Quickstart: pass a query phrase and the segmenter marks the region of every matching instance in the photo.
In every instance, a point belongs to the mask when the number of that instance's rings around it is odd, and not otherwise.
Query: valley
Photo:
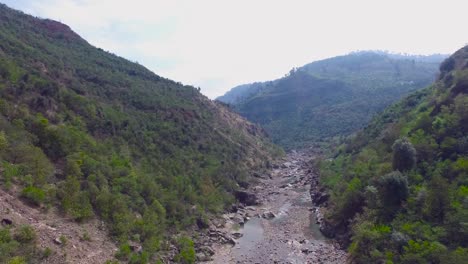
[[[136,264],[202,263],[215,264],[306,263],[467,264],[468,257],[468,45],[451,54],[414,55],[375,50],[351,51],[344,55],[317,50],[319,57],[334,56],[296,67],[279,79],[236,86],[216,99],[201,88],[163,77],[142,65],[93,45],[64,23],[27,14],[0,4],[0,264],[71,264],[75,263]],[[212,42],[217,45],[207,55],[218,54],[219,71],[202,73],[186,68],[193,78],[201,79],[217,93],[237,83],[239,71],[230,70],[236,83],[216,78],[227,62],[218,46],[236,50],[240,45]],[[251,69],[262,81],[261,72],[282,60],[276,52],[265,57],[270,65]],[[192,46],[185,56],[200,52],[196,42],[206,39],[198,36],[192,40],[179,39],[177,44]],[[202,55],[196,62],[187,61],[183,64],[199,66],[211,64]],[[241,69],[254,59],[244,54]],[[154,63],[165,63],[158,53]],[[166,70],[178,65],[169,63]],[[86,4],[93,1],[72,1]]]

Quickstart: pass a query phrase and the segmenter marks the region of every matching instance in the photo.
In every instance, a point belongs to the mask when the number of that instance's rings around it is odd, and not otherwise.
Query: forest
[[[273,81],[248,84],[236,87],[217,99],[231,105],[233,109],[253,122],[261,124],[269,134],[274,142],[287,149],[301,148],[319,142],[325,142],[347,136],[364,127],[374,115],[381,112],[388,106],[414,91],[425,87],[432,83],[437,75],[439,63],[444,59],[444,55],[417,56],[407,55],[400,55],[376,51],[362,51],[318,61],[293,69],[282,78]]]
[[[327,188],[332,196],[326,216],[326,224],[335,231],[334,235],[347,245],[353,261],[359,263],[466,263],[468,259],[468,231],[467,227],[468,211],[468,143],[468,47],[463,47],[440,65],[440,74],[436,82],[430,86],[414,93],[390,107],[374,118],[366,128],[347,140],[337,148],[332,159],[319,161],[321,184]]]
[[[132,263],[146,263],[165,247],[164,241],[171,241],[171,234],[182,232],[197,223],[203,223],[209,215],[219,213],[234,201],[233,190],[248,177],[251,170],[265,168],[271,158],[283,152],[269,142],[262,129],[230,113],[223,105],[211,101],[194,88],[157,76],[142,66],[92,46],[65,25],[55,21],[39,19],[0,5],[0,155],[2,188],[13,190],[20,187],[20,197],[32,205],[43,209],[57,207],[67,216],[79,222],[98,217],[106,222],[112,236],[117,240],[121,248],[117,258]],[[2,228],[0,232],[0,262],[18,263],[15,257],[24,255],[23,261],[29,262],[46,254],[35,250],[24,252],[23,242],[31,241]],[[128,250],[129,242],[141,244],[144,252],[137,254]]]

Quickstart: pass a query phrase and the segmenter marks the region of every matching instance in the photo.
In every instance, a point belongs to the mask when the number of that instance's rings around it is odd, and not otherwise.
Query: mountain
[[[185,230],[196,223],[201,224],[212,214],[218,213],[234,201],[233,192],[249,178],[249,171],[264,169],[271,157],[282,152],[270,143],[262,129],[234,113],[218,102],[211,101],[194,88],[158,76],[142,66],[92,46],[65,25],[57,21],[35,18],[0,4],[0,187],[9,192],[4,194],[27,203],[39,211],[56,210],[63,217],[84,223],[95,218],[103,220],[113,239],[121,246],[118,255],[121,260],[130,260],[134,263],[145,263],[164,247],[172,234]],[[23,260],[32,263],[51,254],[50,247],[58,248],[57,243],[41,240],[37,248],[26,251],[34,240],[34,229],[0,228],[0,262],[17,261],[22,256]],[[20,212],[5,215],[2,210],[1,216],[7,218],[6,223],[14,223]],[[134,248],[142,244],[143,248],[140,253],[131,253],[130,244]],[[70,262],[65,253],[60,263]]]
[[[435,79],[439,63],[444,59],[445,55],[418,56],[389,54],[384,52],[357,52],[346,55],[314,62],[293,70],[284,77],[273,81],[243,85],[236,87],[217,100],[233,105],[234,109],[251,121],[261,124],[271,136],[273,141],[287,148],[300,148],[309,143],[325,140],[333,137],[351,134],[369,122],[372,116],[410,92],[427,86]]]
[[[432,85],[409,96],[386,109],[372,120],[368,126],[338,148],[333,158],[320,162],[320,182],[328,191],[330,198],[323,228],[330,235],[341,238],[344,243],[349,245],[348,249],[355,263],[468,263],[468,80],[468,45],[455,53],[441,64],[439,77]]]

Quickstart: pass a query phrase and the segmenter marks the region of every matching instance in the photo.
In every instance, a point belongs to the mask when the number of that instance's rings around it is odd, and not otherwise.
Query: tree
[[[416,150],[408,139],[404,137],[395,141],[392,148],[393,150],[393,170],[397,170],[402,172],[411,170],[415,166],[416,162]]]
[[[424,210],[426,217],[433,221],[440,222],[440,223],[444,220],[446,213],[449,208],[450,204],[450,200],[448,195],[447,190],[449,190],[449,184],[447,180],[439,175],[434,175],[428,185],[428,195],[425,206]]]
[[[394,171],[383,176],[379,179],[380,199],[382,207],[381,211],[382,211],[384,218],[391,218],[399,208],[403,202],[407,199],[409,194],[407,178],[398,171]]]

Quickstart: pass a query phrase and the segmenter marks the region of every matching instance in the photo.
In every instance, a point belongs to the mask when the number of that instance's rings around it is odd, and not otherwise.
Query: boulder
[[[243,235],[243,234],[238,232],[234,232],[233,234],[232,232],[232,236],[236,239],[238,239],[242,237]]]
[[[201,218],[202,217],[198,217],[196,220],[196,224],[198,228],[203,229],[209,228],[211,224],[210,220]]]
[[[58,245],[62,245],[62,240],[58,237],[54,239],[53,242]]]
[[[243,216],[237,215],[232,218],[233,222],[242,226],[243,224],[244,226],[245,221]]]
[[[318,192],[314,192],[311,197],[314,205],[319,206],[327,202],[330,196],[328,193],[319,191]]]
[[[247,191],[243,190],[239,190],[234,193],[234,194],[236,198],[239,202],[244,204],[248,206],[254,205],[258,205],[258,199],[256,195]]]
[[[204,246],[200,247],[200,252],[202,252],[207,256],[212,256],[216,253],[215,252],[211,247],[207,246]]]
[[[267,211],[262,214],[262,218],[268,219],[272,219],[276,217],[276,216],[273,212],[269,211]]]
[[[205,262],[213,260],[211,259],[212,258],[208,256],[201,252],[197,253],[196,254],[196,258],[198,262]]]

